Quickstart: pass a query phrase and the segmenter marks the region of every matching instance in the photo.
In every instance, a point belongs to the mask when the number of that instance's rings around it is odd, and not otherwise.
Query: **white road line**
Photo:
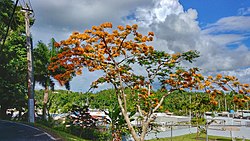
[[[52,136],[46,132],[43,131],[35,127],[21,123],[9,121],[3,120],[2,121],[16,124],[22,125],[33,129],[38,131],[45,132],[42,134],[45,134],[53,140],[58,140],[56,139]]]

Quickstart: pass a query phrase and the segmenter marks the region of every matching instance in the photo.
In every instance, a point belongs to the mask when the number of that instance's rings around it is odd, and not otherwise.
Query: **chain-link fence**
[[[198,125],[198,127],[185,125],[168,125],[167,129],[164,131],[152,131],[147,134],[146,139],[146,140],[153,139],[169,138],[170,141],[173,137],[191,134],[198,134],[198,137],[201,133],[202,134],[206,135],[206,138],[209,138],[209,136],[218,136],[232,138],[236,138],[244,140],[245,139],[250,139],[250,128],[249,126],[241,125],[209,125],[208,127],[204,125]]]
[[[232,138],[232,140],[235,140],[236,138],[241,140],[250,139],[250,120],[243,119],[223,118],[219,118],[215,119],[208,119],[207,122],[211,124],[203,125],[189,125],[180,123],[172,124],[164,124],[155,128],[155,129],[149,132],[146,137],[146,140],[155,139],[168,138],[168,140],[173,140],[174,137],[179,136],[191,134],[195,134],[196,133],[198,137],[202,133],[204,137],[203,140],[209,140],[209,136],[214,136]],[[186,136],[183,136],[183,140],[184,138]]]

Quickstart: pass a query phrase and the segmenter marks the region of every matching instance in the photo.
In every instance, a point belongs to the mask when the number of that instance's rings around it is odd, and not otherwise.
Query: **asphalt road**
[[[31,126],[19,123],[15,123],[10,121],[6,121],[0,120],[0,141],[52,141],[56,139],[52,137],[52,136],[47,133],[36,128]]]

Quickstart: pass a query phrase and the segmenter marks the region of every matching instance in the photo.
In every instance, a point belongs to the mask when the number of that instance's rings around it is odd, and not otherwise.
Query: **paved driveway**
[[[52,137],[52,136],[47,133],[36,128],[31,126],[19,123],[15,123],[10,121],[6,121],[0,120],[0,141],[52,141],[56,139]]]

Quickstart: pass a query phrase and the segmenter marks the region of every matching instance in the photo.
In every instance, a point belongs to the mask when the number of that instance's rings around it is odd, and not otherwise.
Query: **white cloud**
[[[148,26],[154,22],[158,23],[163,22],[164,22],[167,16],[174,14],[174,15],[178,15],[178,14],[183,12],[183,8],[181,4],[176,0],[154,0],[154,4],[153,8],[149,6],[145,7],[139,7],[136,9],[135,16],[136,20],[140,22],[140,24],[145,25],[143,26]]]
[[[242,8],[238,9],[238,14],[240,15],[244,15],[242,16],[246,15],[249,15],[250,13],[250,7],[246,7],[248,8]]]
[[[55,37],[59,40],[62,40],[68,37],[71,32],[76,31],[83,31],[87,28],[91,28],[91,26],[100,24],[104,22],[112,22],[116,25],[121,23],[122,19],[128,15],[136,9],[136,7],[141,6],[153,4],[151,0],[125,0],[127,1],[107,0],[103,1],[95,0],[88,1],[84,0],[76,0],[72,1],[64,0],[57,1],[45,0],[32,0],[32,6],[34,10],[35,14],[35,19],[36,19],[35,23],[32,28],[32,31],[35,41],[39,40],[43,40],[48,43],[49,38]]]
[[[210,40],[212,40],[218,44],[219,45],[223,45],[221,46],[225,45],[240,44],[242,40],[243,41],[245,39],[246,39],[248,38],[242,35],[236,34],[219,34],[217,35],[212,35],[212,39]]]
[[[250,32],[250,16],[230,16],[232,17],[227,17],[219,19],[216,23],[208,25],[204,31],[202,31],[206,33],[210,33],[227,32],[235,31],[240,32]]]
[[[244,16],[237,16],[227,17],[220,19],[215,23],[208,26],[202,31],[197,20],[198,14],[195,9],[189,9],[186,11],[184,11],[182,5],[176,0],[166,1],[168,0],[160,0],[155,3],[157,4],[144,8],[142,7],[135,11],[136,19],[139,23],[139,25],[144,25],[148,27],[147,31],[148,30],[153,30],[156,34],[156,39],[154,44],[156,49],[164,50],[170,52],[181,52],[189,50],[197,50],[201,53],[201,57],[197,60],[196,64],[204,70],[220,70],[235,69],[239,67],[245,67],[250,66],[250,61],[248,61],[250,54],[248,47],[241,42],[249,37],[244,34],[249,31],[250,31],[250,27],[248,23],[250,23],[250,17]],[[234,45],[236,49],[231,49],[226,46],[229,45]],[[140,20],[141,16],[144,20]],[[228,32],[230,33],[223,33]]]
[[[163,50],[170,53],[177,52],[181,52],[189,50],[198,50],[201,56],[195,63],[195,65],[202,69],[204,73],[210,72],[217,73],[223,71],[224,75],[228,73],[237,76],[245,82],[249,83],[250,52],[249,48],[243,42],[244,40],[249,39],[248,33],[250,32],[250,17],[244,16],[238,16],[226,17],[219,19],[216,23],[208,25],[205,29],[201,29],[197,20],[198,14],[195,9],[189,9],[184,11],[178,0],[174,0],[170,2],[166,0],[159,0],[154,6],[143,8],[138,8],[135,14],[136,19],[129,22],[134,23],[137,21],[141,25],[145,26],[142,30],[153,30],[156,34],[156,38],[153,44],[156,49]],[[229,48],[228,45],[233,45],[235,48]],[[248,68],[244,69],[239,70],[239,68]]]

